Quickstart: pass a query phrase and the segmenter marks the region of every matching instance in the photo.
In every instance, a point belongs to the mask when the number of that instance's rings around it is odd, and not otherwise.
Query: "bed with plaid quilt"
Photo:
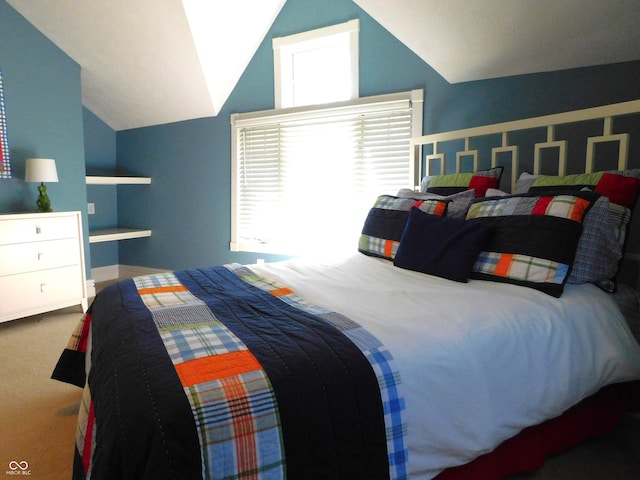
[[[98,295],[61,356],[52,377],[84,387],[76,444],[74,479],[150,479],[407,478],[404,403],[398,392],[400,378],[389,351],[367,330],[343,315],[306,302],[285,286],[261,278],[247,267],[238,264],[139,277],[114,284]]]

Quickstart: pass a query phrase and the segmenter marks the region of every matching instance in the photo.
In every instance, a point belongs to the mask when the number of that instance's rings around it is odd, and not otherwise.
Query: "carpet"
[[[29,478],[47,480],[71,480],[77,411],[82,392],[80,388],[50,379],[51,372],[81,315],[78,307],[0,324],[0,377],[4,386],[0,401],[0,476],[16,478],[6,473],[19,463],[18,471],[22,472],[22,467],[29,465],[25,471],[31,473]]]

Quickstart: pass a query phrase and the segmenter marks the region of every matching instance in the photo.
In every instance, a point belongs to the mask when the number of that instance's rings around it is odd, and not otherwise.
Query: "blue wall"
[[[120,263],[174,269],[231,262],[250,263],[259,257],[274,260],[282,257],[229,252],[230,228],[230,113],[274,108],[272,38],[360,18],[360,95],[366,96],[420,88],[425,89],[424,132],[428,133],[563,111],[640,98],[640,62],[505,78],[451,85],[350,0],[288,0],[218,117],[117,132],[118,167],[152,177],[153,183],[147,191],[140,189],[118,193],[119,216],[122,222],[153,228],[152,238],[121,243]],[[640,167],[640,159],[631,166]]]
[[[48,156],[56,158],[61,182],[48,185],[55,210],[82,210],[86,237],[90,221],[93,227],[111,226],[117,218],[121,225],[153,228],[153,237],[108,244],[85,244],[87,266],[102,266],[116,263],[175,269],[237,261],[248,264],[260,256],[272,261],[283,257],[230,252],[230,113],[274,108],[272,38],[359,18],[361,23],[360,42],[360,94],[366,96],[420,88],[425,89],[424,132],[429,133],[640,98],[640,62],[529,75],[451,85],[350,0],[288,0],[218,117],[116,132],[81,106],[80,67],[5,2],[0,0],[0,65],[3,75],[10,150],[14,178],[0,181],[0,213],[32,211],[35,207],[36,187],[23,181],[25,158],[32,156]],[[151,186],[112,187],[85,187],[85,168],[91,174],[118,173],[153,177]],[[96,216],[86,217],[87,198],[96,205]],[[632,138],[631,152],[639,152],[639,133]],[[640,167],[640,152],[632,155],[632,167]],[[629,249],[640,251],[634,243]]]
[[[182,268],[230,262],[253,263],[258,257],[270,260],[285,258],[280,256],[229,251],[231,222],[230,213],[231,186],[230,113],[274,109],[274,94],[272,38],[344,22],[356,18],[360,18],[360,95],[365,96],[407,90],[425,86],[425,79],[433,77],[438,84],[446,84],[434,71],[352,2],[347,0],[329,0],[321,2],[310,0],[288,0],[221,111],[217,117],[118,132],[118,165],[152,177],[152,185],[148,192],[119,193],[119,205],[136,205],[125,212],[119,211],[121,221],[153,228],[153,235],[148,239],[120,245],[120,262],[126,264],[138,264],[159,268]]]
[[[85,239],[85,253],[87,269],[90,265],[87,236],[86,201],[83,125],[81,98],[80,67],[4,1],[0,0],[0,66],[3,78],[7,127],[13,179],[0,180],[0,213],[36,211],[37,185],[24,183],[25,160],[29,157],[50,157],[56,160],[59,182],[46,185],[55,211],[80,210],[83,216]]]
[[[97,175],[112,176],[117,173],[116,154],[116,132],[85,107],[83,114],[86,170],[87,175]],[[117,201],[117,186],[87,185],[87,202],[93,203],[95,207],[95,214],[88,215],[88,221],[90,229],[110,228],[118,224]],[[103,242],[90,245],[92,268],[119,264],[119,242]]]

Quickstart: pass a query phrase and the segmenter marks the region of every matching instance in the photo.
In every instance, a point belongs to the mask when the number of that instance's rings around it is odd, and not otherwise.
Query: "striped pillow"
[[[599,196],[592,192],[577,192],[572,194],[558,195],[519,195],[478,199],[470,207],[467,216],[467,220],[483,223],[493,228],[493,234],[473,267],[472,278],[502,282],[531,287],[553,296],[561,297],[575,258],[578,243],[581,235],[584,216]]]
[[[441,199],[449,201],[446,216],[450,218],[465,219],[468,208],[473,200],[476,198],[474,190],[471,189],[449,195],[441,195],[433,193],[418,192],[408,189],[400,189],[397,194],[398,197],[407,198],[412,198],[417,200],[434,199]]]
[[[470,189],[474,190],[476,198],[485,196],[487,189],[492,188],[499,188],[500,180],[503,171],[503,167],[495,167],[490,169],[469,173],[444,174],[429,178],[428,185],[426,182],[422,185],[426,192],[444,195],[449,195]]]
[[[632,210],[640,193],[640,168],[622,171],[607,171],[561,176],[551,176],[523,174],[518,181],[515,193],[556,194],[588,188],[597,192],[607,199],[608,212],[603,211],[597,204],[585,220],[585,228],[579,246],[574,268],[569,279],[569,283],[594,283],[608,291],[613,291],[615,287],[614,279],[626,240]]]
[[[377,198],[366,219],[359,242],[359,251],[367,255],[393,260],[395,256],[412,207],[416,207],[426,213],[438,216],[444,216],[447,210],[448,200],[444,199],[424,199],[402,198],[389,195],[382,195]]]

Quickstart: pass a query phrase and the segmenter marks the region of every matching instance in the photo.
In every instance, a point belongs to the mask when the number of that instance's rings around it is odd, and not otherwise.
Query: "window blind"
[[[232,116],[235,144],[231,249],[286,254],[299,254],[357,248],[357,239],[367,212],[377,196],[383,193],[395,194],[400,189],[414,185],[413,169],[410,158],[410,138],[415,135],[415,117],[419,117],[421,131],[422,108],[416,116],[410,91],[405,94],[375,97],[337,106],[311,108]]]

